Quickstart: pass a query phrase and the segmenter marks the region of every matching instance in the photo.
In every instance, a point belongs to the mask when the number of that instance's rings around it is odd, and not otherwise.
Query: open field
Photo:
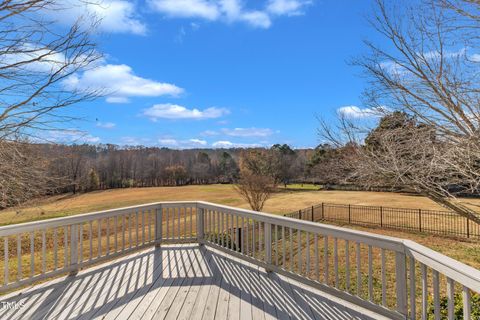
[[[158,201],[179,200],[203,200],[237,207],[248,208],[248,204],[239,197],[231,185],[209,185],[199,186],[119,189],[94,192],[88,194],[56,196],[26,206],[0,211],[0,221],[2,225],[63,216]],[[280,187],[280,191],[267,201],[264,211],[282,214],[322,202],[346,204],[373,205],[386,205],[392,207],[431,209],[442,209],[427,198],[411,195],[391,193],[347,191],[326,191],[284,190]],[[365,228],[345,226],[386,235],[411,239],[458,260],[480,269],[480,245],[476,243],[428,235],[370,228]],[[469,202],[480,202],[476,199],[468,199]]]
[[[115,189],[75,195],[60,195],[37,201],[24,206],[0,211],[0,225],[3,225],[89,212],[159,201],[196,200],[201,200],[244,208],[248,208],[248,204],[237,194],[231,185],[205,185],[201,186],[166,187],[144,188]],[[443,209],[427,198],[414,195],[380,192],[344,191],[319,191],[290,187],[286,191],[281,188],[267,201],[264,211],[274,213],[286,213],[323,202],[343,204],[370,205],[380,205],[392,207],[422,209]],[[480,204],[480,199],[468,199],[469,203]]]

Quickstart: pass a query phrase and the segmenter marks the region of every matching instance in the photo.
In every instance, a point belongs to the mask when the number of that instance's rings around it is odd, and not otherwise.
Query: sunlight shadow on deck
[[[89,319],[101,317],[108,319],[124,319],[131,318],[156,319],[171,318],[173,311],[181,311],[185,318],[206,318],[213,312],[214,318],[223,318],[221,310],[229,308],[230,315],[235,312],[234,318],[244,317],[252,319],[252,313],[261,312],[268,318],[297,319],[372,319],[339,303],[330,300],[317,291],[304,286],[273,273],[267,273],[262,269],[216,251],[195,245],[178,245],[154,248],[127,256],[106,264],[81,271],[76,275],[49,282],[22,290],[20,295],[10,295],[0,298],[0,302],[22,302],[25,306],[17,310],[0,310],[0,319]],[[233,307],[236,300],[238,311]],[[202,296],[206,291],[207,297]]]

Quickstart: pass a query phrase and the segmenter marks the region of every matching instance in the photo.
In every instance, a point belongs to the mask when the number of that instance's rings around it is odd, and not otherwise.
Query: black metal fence
[[[406,231],[411,231],[457,237],[480,239],[480,225],[469,219],[449,211],[397,208],[377,206],[345,205],[341,204],[321,203],[321,204],[302,209],[285,215],[289,217],[305,220],[316,221],[327,221],[354,225]]]

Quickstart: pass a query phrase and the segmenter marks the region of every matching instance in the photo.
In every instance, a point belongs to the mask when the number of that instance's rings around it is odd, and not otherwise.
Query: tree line
[[[117,188],[175,186],[194,184],[234,183],[239,180],[241,163],[247,159],[249,154],[261,154],[265,159],[262,164],[255,163],[278,184],[286,184],[292,181],[304,181],[309,177],[308,164],[314,151],[310,149],[301,149],[295,150],[286,145],[275,145],[270,148],[232,149],[192,149],[178,150],[166,148],[137,146],[93,145],[34,144],[25,142],[9,142],[8,150],[19,149],[21,154],[12,166],[17,167],[22,160],[22,179],[13,175],[8,187],[1,187],[1,195],[0,208],[16,205],[35,197],[60,193],[74,193]],[[36,192],[31,192],[33,184]]]

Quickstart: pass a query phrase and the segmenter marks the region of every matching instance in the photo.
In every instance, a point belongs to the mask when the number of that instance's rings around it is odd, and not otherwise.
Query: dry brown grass
[[[166,187],[118,189],[94,192],[76,195],[64,195],[52,197],[36,201],[23,206],[0,211],[0,225],[25,222],[29,221],[70,215],[108,209],[160,201],[191,200],[201,200],[244,208],[248,208],[248,204],[239,196],[231,185],[207,185],[201,186]],[[340,191],[280,190],[266,203],[265,212],[280,213],[286,213],[323,202],[343,204],[372,205],[421,209],[442,209],[437,204],[424,197],[406,194],[378,192]],[[480,204],[480,200],[469,198],[468,202]]]

